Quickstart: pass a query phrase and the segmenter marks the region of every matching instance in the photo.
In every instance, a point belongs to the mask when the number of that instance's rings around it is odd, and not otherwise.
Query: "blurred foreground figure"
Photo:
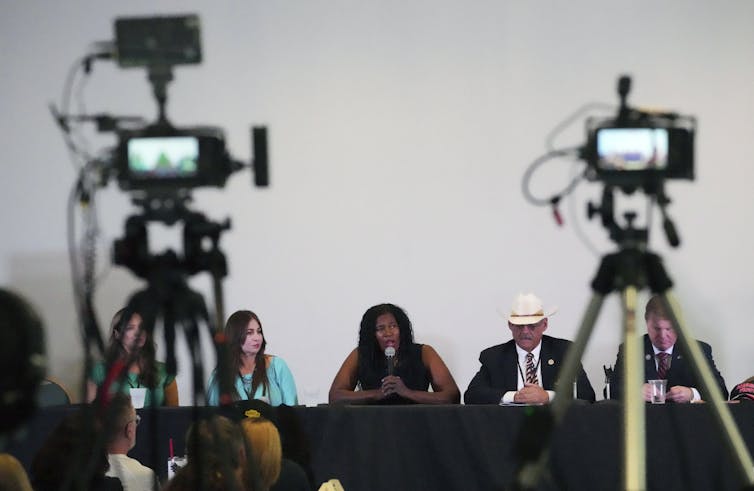
[[[0,395],[0,436],[7,431],[13,430],[33,414],[36,406],[36,392],[46,370],[45,345],[42,321],[33,307],[18,295],[0,287]]]

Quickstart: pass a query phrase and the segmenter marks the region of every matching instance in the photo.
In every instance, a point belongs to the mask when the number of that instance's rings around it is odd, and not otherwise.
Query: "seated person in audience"
[[[164,487],[164,491],[193,491],[199,489],[206,491],[256,491],[261,489],[261,480],[254,464],[248,460],[252,452],[247,446],[242,430],[238,424],[223,416],[216,415],[196,422],[187,430],[186,443],[186,452],[187,462]]]
[[[228,345],[228,366],[233,378],[233,388],[228,401],[221,401],[217,369],[213,372],[208,383],[207,403],[212,406],[239,400],[260,399],[275,407],[282,404],[297,405],[297,390],[292,373],[283,359],[277,356],[265,354],[267,344],[258,315],[250,311],[242,310],[234,313],[228,318],[225,328],[225,333]]]
[[[730,397],[730,401],[754,401],[754,377],[751,377],[743,382],[738,384],[731,390]]]
[[[241,402],[237,405],[243,413],[244,417],[240,422],[245,434],[247,442],[252,450],[252,457],[260,474],[262,482],[262,489],[273,491],[308,491],[313,487],[303,467],[296,462],[286,458],[282,442],[284,433],[281,424],[281,415],[286,415],[291,406],[283,405],[273,407],[263,401],[253,400]]]
[[[125,308],[116,313],[111,322],[111,332],[104,362],[99,362],[94,365],[87,383],[87,398],[90,403],[97,396],[97,392],[107,386],[107,394],[120,392],[128,395],[131,388],[147,388],[144,402],[144,406],[178,406],[178,391],[174,376],[167,373],[165,364],[155,360],[155,344],[151,334],[142,328],[142,316],[136,312],[128,313]]]
[[[105,447],[94,444],[102,439],[102,427],[93,416],[91,408],[84,409],[68,414],[49,435],[33,459],[30,470],[34,491],[58,491],[62,489],[85,489],[91,491],[114,491],[123,490],[121,483],[117,478],[105,476],[109,466]]]
[[[681,403],[695,402],[710,397],[700,390],[701,383],[694,374],[690,359],[680,344],[676,344],[677,335],[660,296],[654,295],[648,301],[645,311],[645,319],[648,333],[643,336],[644,364],[644,383],[642,389],[642,395],[645,401],[651,401],[651,386],[645,381],[656,379],[667,379],[666,401]],[[614,400],[623,398],[624,345],[620,344],[611,385],[611,396]],[[704,355],[722,393],[725,400],[729,395],[723,379],[714,362],[710,345],[704,342],[698,341]]]
[[[414,343],[412,325],[406,313],[400,308],[392,304],[381,304],[367,309],[361,321],[358,345],[348,356],[335,377],[329,392],[329,402],[399,404],[403,403],[444,404],[458,403],[460,398],[459,390],[445,363],[431,346]],[[389,376],[385,350],[389,347],[394,348],[395,353],[393,358],[394,374]],[[427,391],[431,384],[433,392]],[[354,390],[358,385],[362,390]]]
[[[464,401],[468,404],[489,404],[510,403],[543,404],[549,403],[556,395],[555,381],[566,354],[572,343],[566,340],[552,337],[543,334],[548,327],[548,317],[554,314],[554,310],[545,314],[540,298],[531,293],[518,295],[514,300],[507,324],[513,339],[505,343],[488,348],[481,352],[479,359],[481,367],[471,381],[464,395]],[[577,398],[593,402],[596,396],[583,368],[580,368],[577,384]],[[559,390],[573,391],[572,382]]]
[[[32,489],[27,473],[19,461],[12,455],[5,453],[0,453],[0,491],[32,491]]]
[[[258,412],[252,411],[253,415],[242,420],[240,424],[243,429],[248,445],[252,450],[252,457],[260,474],[261,480],[260,491],[269,491],[272,485],[278,481],[281,472],[282,452],[279,434],[273,423],[260,416]]]
[[[154,471],[150,468],[143,465],[137,460],[130,457],[126,454],[135,447],[137,429],[140,418],[136,413],[129,396],[118,393],[101,409],[101,415],[104,419],[103,423],[107,436],[107,444],[108,460],[110,467],[105,475],[119,478],[125,491],[151,491],[157,483]]]

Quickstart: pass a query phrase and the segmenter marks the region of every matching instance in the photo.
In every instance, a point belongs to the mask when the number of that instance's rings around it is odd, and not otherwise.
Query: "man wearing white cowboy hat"
[[[566,340],[543,335],[548,326],[548,318],[554,314],[556,309],[545,311],[539,298],[533,294],[518,294],[514,300],[508,319],[508,323],[513,339],[503,344],[488,348],[481,352],[479,359],[482,366],[470,383],[464,395],[464,402],[468,404],[491,404],[508,403],[541,404],[550,402],[555,396],[555,381],[571,342]],[[579,373],[577,385],[577,398],[594,402],[595,393],[582,367]],[[569,384],[561,390],[573,390],[573,385]]]

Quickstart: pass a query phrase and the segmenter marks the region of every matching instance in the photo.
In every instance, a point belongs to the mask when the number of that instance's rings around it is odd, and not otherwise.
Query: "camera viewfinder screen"
[[[603,170],[610,171],[628,171],[659,170],[667,168],[668,156],[668,130],[661,128],[602,128],[597,131],[597,143],[598,167]]]
[[[196,137],[156,137],[132,138],[127,142],[128,164],[129,170],[135,178],[183,178],[196,176],[198,169],[199,145]]]

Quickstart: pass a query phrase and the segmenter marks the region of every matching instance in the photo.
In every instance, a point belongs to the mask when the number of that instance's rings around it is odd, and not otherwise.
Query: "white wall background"
[[[752,258],[754,119],[754,3],[749,1],[525,2],[396,1],[162,2],[46,2],[38,0],[0,4],[0,145],[3,150],[0,183],[0,283],[28,295],[45,316],[51,373],[70,386],[77,386],[81,371],[81,350],[73,307],[65,238],[65,202],[76,174],[45,104],[58,100],[68,68],[93,41],[112,39],[112,22],[117,16],[197,12],[201,17],[205,63],[177,69],[169,91],[169,115],[176,125],[211,124],[226,128],[229,145],[236,158],[249,159],[248,127],[253,123],[269,125],[272,187],[266,190],[251,189],[249,172],[234,175],[224,190],[200,190],[194,206],[214,219],[232,218],[233,229],[221,240],[232,271],[225,284],[227,312],[249,307],[262,316],[270,352],[284,357],[293,370],[303,402],[324,402],[334,373],[356,342],[360,315],[372,304],[391,300],[407,309],[418,341],[436,346],[463,391],[478,367],[477,356],[482,348],[510,339],[508,329],[496,309],[507,310],[514,294],[531,290],[561,308],[550,324],[550,334],[572,339],[591,293],[589,285],[599,260],[577,236],[579,227],[601,254],[613,248],[600,224],[583,218],[587,200],[599,195],[600,185],[584,184],[563,208],[567,226],[556,227],[547,208],[531,207],[522,197],[519,181],[528,163],[543,152],[546,133],[585,102],[617,103],[614,83],[621,72],[635,77],[631,103],[679,110],[698,116],[697,181],[670,183],[671,210],[682,237],[682,248],[669,250],[655,220],[649,244],[664,257],[695,336],[710,342],[729,387],[754,373],[750,355],[754,334],[748,323],[754,285]],[[101,279],[97,302],[102,325],[140,284],[127,270],[106,267],[109,245],[123,233],[123,219],[135,210],[113,182],[98,197],[101,232]],[[119,70],[110,62],[97,63],[82,96],[89,111],[154,117],[155,108],[143,70]],[[594,387],[601,392],[603,364],[613,363],[621,331],[618,296],[609,297],[583,361]],[[554,162],[535,177],[535,192],[544,196],[564,186],[571,164]],[[177,245],[177,230],[153,230],[153,251]],[[581,120],[559,139],[563,145],[583,142]],[[188,401],[190,380],[184,363],[179,377],[182,400]],[[105,148],[113,137],[91,137],[92,149]],[[644,212],[644,198],[634,197],[623,206]],[[191,283],[208,294],[206,277]]]

